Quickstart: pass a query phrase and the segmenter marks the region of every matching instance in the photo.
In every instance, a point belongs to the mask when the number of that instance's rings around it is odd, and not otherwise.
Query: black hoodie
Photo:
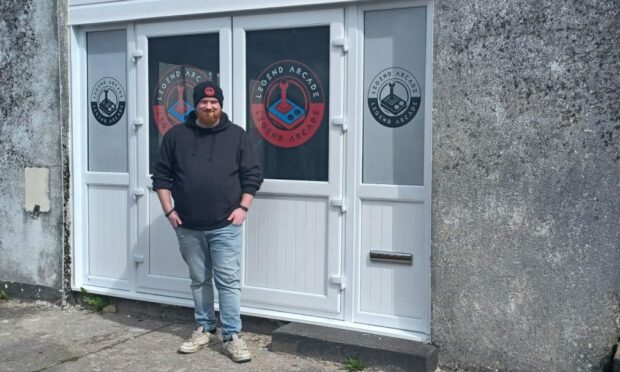
[[[183,125],[174,126],[165,135],[160,150],[159,157],[154,167],[153,179],[153,189],[170,189],[174,200],[174,207],[181,219],[183,227],[196,230],[212,230],[226,226],[230,223],[227,219],[231,212],[239,206],[242,193],[255,194],[263,181],[259,163],[252,149],[247,135],[242,128],[231,123],[226,114],[222,113],[219,125],[207,129],[197,126],[195,112],[191,112]]]

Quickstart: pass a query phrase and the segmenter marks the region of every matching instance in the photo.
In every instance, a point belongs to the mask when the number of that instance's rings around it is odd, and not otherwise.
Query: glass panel
[[[423,185],[424,161],[424,120],[425,114],[422,101],[425,90],[426,7],[409,8],[366,12],[364,27],[364,93],[365,91],[363,126],[363,182],[375,184],[414,185]]]
[[[87,86],[89,98],[88,119],[88,171],[128,173],[128,161],[126,99],[126,80],[127,60],[126,51],[127,39],[125,30],[91,32],[87,34]]]
[[[158,157],[160,145],[164,134],[172,127],[183,123],[186,115],[194,109],[193,100],[193,88],[199,83],[206,80],[215,81],[219,84],[219,36],[216,32],[212,34],[203,34],[153,38],[149,39],[148,52],[149,90],[150,94],[149,99],[151,105],[149,127],[149,145],[150,173],[154,172],[153,167]],[[224,103],[232,101],[228,99]]]
[[[328,152],[329,54],[330,50],[329,27],[297,28],[246,32],[247,50],[246,65],[248,98],[248,133],[259,157],[265,178],[278,179],[328,181]]]

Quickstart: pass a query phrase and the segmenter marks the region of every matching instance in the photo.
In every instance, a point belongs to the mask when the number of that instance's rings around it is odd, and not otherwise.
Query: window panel
[[[148,63],[149,73],[149,101],[151,105],[149,127],[149,155],[150,173],[154,172],[153,167],[159,155],[159,148],[165,134],[172,126],[181,125],[185,120],[185,116],[194,110],[193,95],[193,89],[199,83],[207,80],[219,83],[219,37],[218,33],[162,37],[148,39],[149,57]],[[226,112],[226,102],[230,102],[232,97],[228,96],[229,92],[224,92],[225,99],[223,108]]]
[[[88,119],[88,171],[128,173],[127,119],[126,108],[127,103],[126,90],[126,51],[127,39],[125,30],[116,30],[112,31],[92,32],[87,33],[87,87],[89,96]]]
[[[246,66],[248,101],[247,129],[251,140],[259,157],[265,178],[275,179],[328,181],[329,141],[328,119],[329,65],[329,27],[295,28],[246,32],[247,53]]]
[[[364,90],[365,94],[363,124],[363,182],[373,184],[408,185],[423,185],[424,163],[424,121],[425,113],[423,108],[426,55],[426,7],[409,8],[366,12],[364,20]]]

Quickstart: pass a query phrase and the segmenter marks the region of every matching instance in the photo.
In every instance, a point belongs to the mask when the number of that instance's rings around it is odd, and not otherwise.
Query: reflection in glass
[[[151,105],[149,127],[149,160],[151,173],[158,156],[160,145],[164,135],[172,126],[181,125],[185,120],[185,116],[194,109],[193,100],[193,88],[199,83],[206,80],[214,81],[219,84],[219,35],[215,34],[190,35],[153,38],[149,39],[149,101]]]

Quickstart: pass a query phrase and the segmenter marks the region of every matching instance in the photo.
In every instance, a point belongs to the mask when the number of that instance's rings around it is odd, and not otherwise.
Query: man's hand
[[[168,220],[173,227],[173,228],[177,228],[178,226],[182,225],[182,222],[179,216],[176,211],[174,211],[168,216]]]
[[[162,210],[170,223],[175,229],[181,225],[182,225],[182,221],[176,211],[174,211],[171,201],[171,191],[167,189],[157,189],[156,192],[162,206]],[[168,215],[168,211],[172,211],[169,213]]]
[[[239,208],[237,208],[229,215],[230,216],[226,219],[231,222],[235,225],[240,225],[244,222],[246,217],[246,213],[243,209]]]

